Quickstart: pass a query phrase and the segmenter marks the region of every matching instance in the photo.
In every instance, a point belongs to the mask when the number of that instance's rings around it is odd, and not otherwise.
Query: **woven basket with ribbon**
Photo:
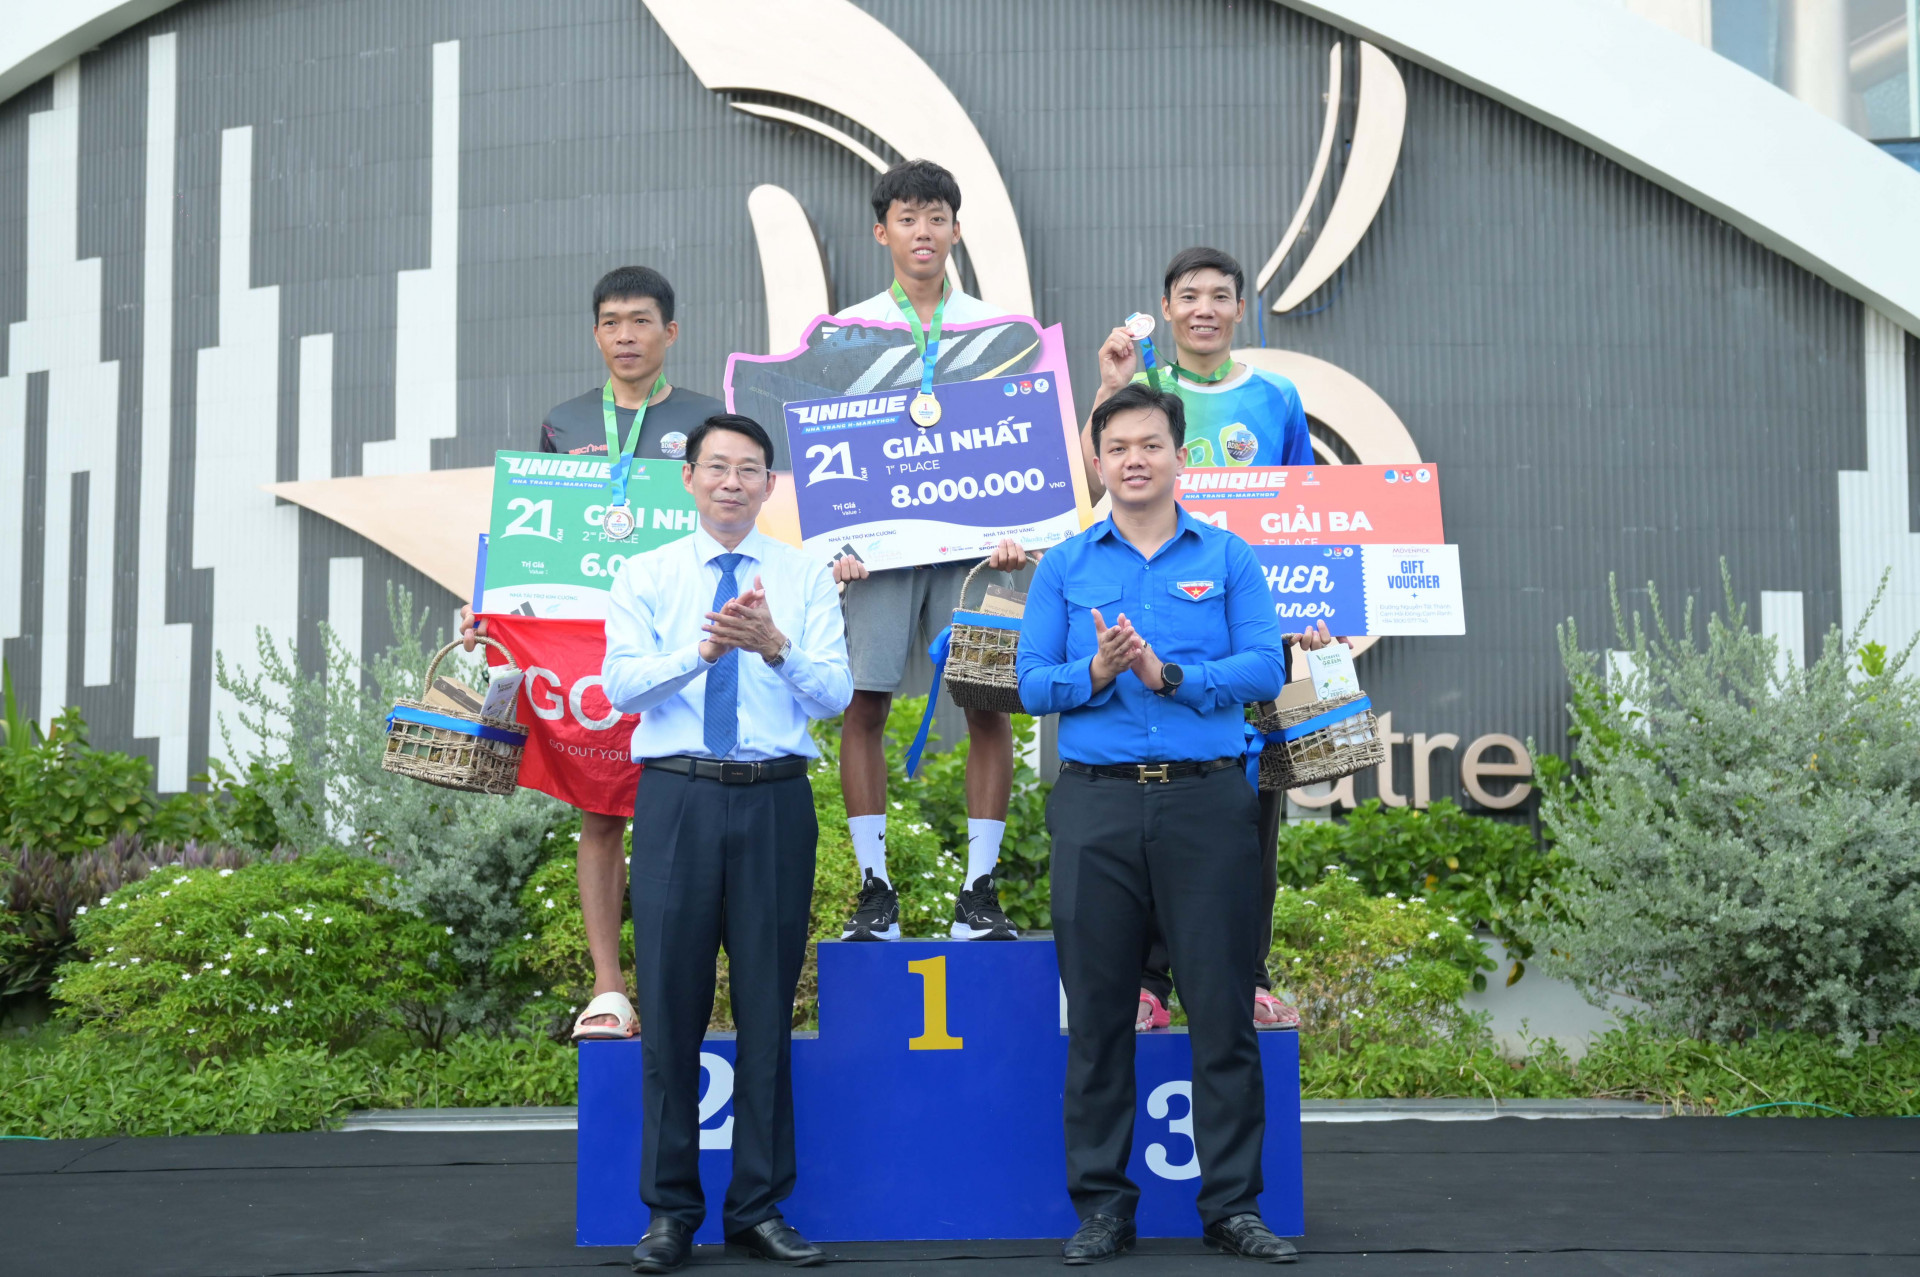
[[[394,705],[386,720],[388,731],[382,769],[446,788],[499,795],[512,794],[528,734],[515,721],[403,698]],[[456,645],[457,640],[436,652],[426,672],[422,687],[432,688],[439,664]],[[481,640],[506,655],[510,664],[518,665],[509,649],[495,640],[481,635]]]
[[[951,624],[937,636],[927,651],[936,672],[921,726],[907,753],[907,775],[914,775],[927,740],[943,679],[954,704],[964,710],[979,710],[1010,714],[1024,711],[1018,694],[1017,656],[1022,617],[1018,615],[996,615],[966,607],[967,594],[976,577],[988,564],[983,559],[965,577]]]
[[[1382,762],[1385,752],[1367,694],[1357,694],[1282,708],[1272,701],[1252,705],[1248,769],[1253,774],[1257,762],[1257,787],[1262,791],[1281,791],[1329,780],[1336,780]]]
[[[950,697],[958,708],[1011,714],[1021,712],[1016,663],[1022,617],[990,614],[966,609],[966,595],[976,576],[987,566],[984,559],[965,578],[949,632],[950,638],[944,673]]]

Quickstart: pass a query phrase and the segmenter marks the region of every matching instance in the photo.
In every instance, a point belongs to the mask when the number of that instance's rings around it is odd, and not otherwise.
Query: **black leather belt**
[[[801,777],[807,773],[810,760],[799,756],[791,756],[765,761],[726,761],[679,755],[644,760],[645,767],[728,784],[749,784]]]
[[[1095,777],[1133,781],[1140,784],[1152,782],[1166,783],[1176,779],[1205,775],[1228,768],[1242,766],[1244,760],[1237,758],[1222,758],[1201,762],[1175,762],[1108,765],[1091,765],[1065,760],[1061,762],[1061,769]]]

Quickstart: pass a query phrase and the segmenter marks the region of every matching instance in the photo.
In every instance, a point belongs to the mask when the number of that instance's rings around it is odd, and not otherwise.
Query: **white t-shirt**
[[[964,324],[1001,318],[1010,313],[961,291],[953,291],[948,295],[942,323]],[[845,321],[862,320],[872,322],[907,323],[908,319],[897,304],[890,288],[862,302],[838,313],[835,318]]]

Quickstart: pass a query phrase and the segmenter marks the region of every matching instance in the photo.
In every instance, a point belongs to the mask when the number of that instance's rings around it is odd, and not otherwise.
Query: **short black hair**
[[[1170,298],[1174,283],[1200,270],[1215,270],[1230,276],[1234,282],[1236,299],[1244,295],[1245,273],[1238,261],[1221,250],[1205,247],[1194,247],[1183,250],[1174,256],[1167,266],[1163,282],[1163,298]]]
[[[1091,416],[1091,432],[1094,451],[1098,453],[1101,434],[1111,419],[1120,413],[1133,410],[1156,410],[1164,414],[1169,424],[1170,433],[1176,448],[1184,446],[1186,428],[1183,403],[1176,394],[1157,390],[1145,382],[1131,382],[1093,409]]]
[[[686,464],[698,463],[702,443],[709,434],[717,430],[737,433],[752,439],[763,451],[768,469],[774,465],[774,447],[768,432],[755,420],[742,414],[720,413],[708,417],[689,433],[685,447]]]
[[[649,298],[655,300],[660,311],[662,323],[673,323],[675,311],[675,295],[672,285],[657,271],[645,266],[620,266],[604,275],[594,287],[592,313],[596,326],[600,319],[600,309],[603,303],[610,300]]]
[[[956,218],[961,208],[961,194],[956,179],[946,168],[925,159],[914,159],[895,164],[877,179],[871,193],[871,202],[876,223],[884,223],[892,203],[921,204],[945,202]]]

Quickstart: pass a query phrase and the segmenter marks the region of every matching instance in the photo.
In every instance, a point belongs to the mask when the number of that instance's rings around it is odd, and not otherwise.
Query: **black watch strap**
[[[1176,693],[1184,681],[1184,670],[1176,663],[1163,663],[1162,672],[1163,684],[1156,691],[1160,696],[1171,697]]]

